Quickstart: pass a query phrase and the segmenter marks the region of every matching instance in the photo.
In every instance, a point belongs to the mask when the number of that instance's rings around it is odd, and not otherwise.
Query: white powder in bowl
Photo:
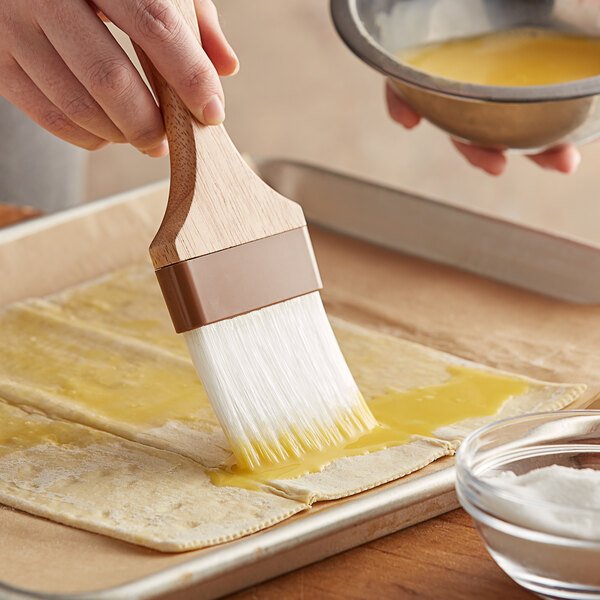
[[[503,490],[525,502],[517,505],[499,497],[487,498],[486,503],[490,512],[505,521],[540,531],[586,540],[600,541],[600,470],[590,469],[579,469],[553,465],[533,470],[521,475],[516,475],[512,472],[504,472],[498,475],[482,477],[482,480],[496,488]],[[541,505],[536,506],[536,502],[553,503],[557,506]],[[583,513],[577,509],[587,509]]]

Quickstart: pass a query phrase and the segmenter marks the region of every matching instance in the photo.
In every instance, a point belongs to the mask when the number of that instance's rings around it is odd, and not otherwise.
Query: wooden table
[[[228,600],[331,600],[374,599],[381,600],[410,598],[456,600],[530,600],[536,597],[512,581],[495,563],[487,552],[468,514],[463,509],[459,509],[330,558],[230,596]]]
[[[0,203],[0,228],[6,226],[11,225],[42,215],[43,213],[37,209],[32,207],[19,207],[9,204]]]

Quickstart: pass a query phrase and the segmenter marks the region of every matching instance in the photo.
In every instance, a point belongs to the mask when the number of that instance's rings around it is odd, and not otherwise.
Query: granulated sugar
[[[540,531],[581,539],[600,541],[600,470],[587,468],[581,469],[554,465],[533,470],[520,476],[510,472],[504,472],[498,475],[483,478],[485,482],[523,501],[517,505],[498,496],[485,502],[493,514],[509,522]]]

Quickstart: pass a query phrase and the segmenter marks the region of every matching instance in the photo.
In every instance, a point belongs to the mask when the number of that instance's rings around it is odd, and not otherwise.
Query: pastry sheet
[[[0,350],[0,410],[13,419],[44,426],[51,433],[29,447],[0,432],[0,499],[5,503],[55,520],[165,551],[185,550],[215,544],[270,526],[318,501],[351,495],[408,474],[455,450],[461,439],[474,427],[498,417],[489,415],[440,428],[432,437],[415,436],[408,443],[374,453],[335,460],[322,471],[290,480],[265,480],[259,490],[212,486],[207,471],[227,464],[232,454],[195,374],[182,339],[174,334],[150,266],[138,265],[117,272],[98,281],[43,299],[34,299],[12,305],[0,315],[0,330],[4,342]],[[392,390],[400,391],[444,382],[449,364],[492,369],[399,338],[333,319],[332,323],[353,374],[367,400]],[[508,400],[500,409],[500,416],[561,408],[581,394],[586,386],[544,383],[529,379],[528,393]],[[66,442],[58,433],[68,431]]]

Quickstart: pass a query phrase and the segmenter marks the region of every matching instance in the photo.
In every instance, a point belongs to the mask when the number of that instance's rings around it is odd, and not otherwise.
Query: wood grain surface
[[[495,563],[487,552],[468,514],[462,508],[451,512],[280,577],[230,596],[229,600],[356,600],[374,599],[381,600],[410,598],[456,600],[530,600],[536,597],[512,581]]]
[[[301,207],[277,193],[264,183],[247,165],[233,144],[222,125],[206,127],[196,120],[175,92],[152,65],[141,49],[135,46],[138,57],[152,80],[153,87],[159,99],[169,143],[171,179],[168,203],[164,219],[150,247],[150,255],[156,269],[300,227],[306,224]],[[198,28],[192,0],[173,0],[175,5],[199,38]]]
[[[42,215],[44,212],[32,207],[21,207],[8,204],[4,204],[0,203],[0,228],[18,223],[22,221],[31,219]]]

